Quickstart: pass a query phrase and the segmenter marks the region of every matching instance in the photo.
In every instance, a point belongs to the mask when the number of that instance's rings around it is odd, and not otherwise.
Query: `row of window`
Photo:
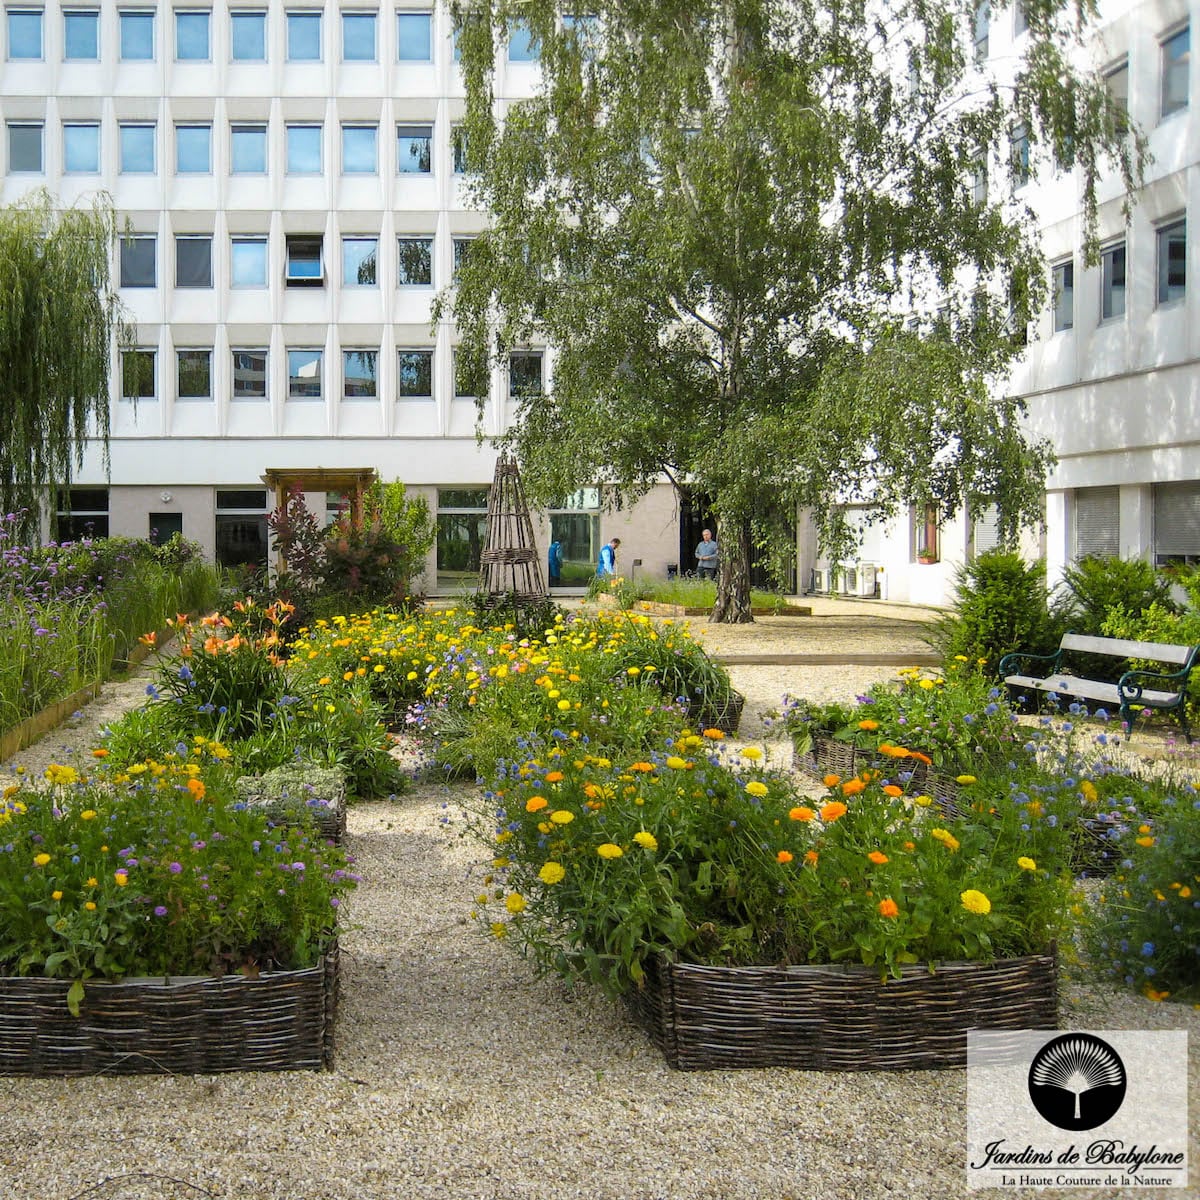
[[[319,234],[290,234],[285,237],[285,284],[294,287],[319,287],[325,285],[324,238]],[[269,238],[265,235],[234,235],[230,239],[230,286],[234,288],[266,288],[269,282]],[[175,236],[174,286],[178,288],[212,288],[214,284],[212,236],[183,234]],[[363,288],[378,287],[381,279],[379,237],[367,235],[349,235],[341,238],[341,286]],[[153,235],[129,235],[119,242],[119,286],[129,288],[157,288],[157,237]],[[404,235],[396,238],[396,284],[400,287],[432,287],[434,283],[434,236]],[[452,282],[461,268],[474,237],[452,237]]]
[[[284,127],[284,166],[287,175],[322,175],[324,168],[324,125],[320,122],[289,122]],[[228,148],[229,175],[267,175],[269,122],[230,122]],[[62,121],[62,171],[67,174],[99,174],[102,166],[100,121]],[[154,122],[118,122],[118,170],[123,175],[156,175],[158,128]],[[204,121],[174,124],[174,174],[179,175],[209,175],[213,173],[213,125]],[[379,174],[379,124],[357,122],[340,125],[341,174],[345,175],[375,175]],[[10,121],[7,125],[8,173],[13,174],[42,174],[46,169],[44,121]],[[400,175],[432,175],[434,162],[433,153],[434,128],[433,124],[398,124],[395,128],[395,174]],[[455,174],[466,171],[465,130],[455,124],[450,133],[451,158]]]
[[[322,400],[326,395],[324,350],[317,348],[288,348],[287,353],[287,400]],[[180,400],[210,400],[213,396],[213,352],[211,348],[189,348],[175,350],[175,396]],[[269,352],[261,348],[239,348],[231,350],[232,399],[259,402],[268,398]],[[358,348],[342,350],[341,394],[345,400],[369,400],[378,399],[378,349]],[[432,349],[399,349],[397,353],[396,398],[432,400],[435,396]],[[123,400],[152,399],[158,397],[157,352],[149,349],[126,351],[121,360]],[[512,397],[539,393],[543,385],[543,356],[539,351],[513,354],[509,361],[509,387]],[[455,396],[473,397],[456,378]]]
[[[1185,219],[1174,219],[1155,228],[1156,268],[1156,304],[1161,307],[1182,302],[1187,296],[1187,231]],[[1101,249],[1099,321],[1104,322],[1124,318],[1126,311],[1127,279],[1127,244],[1124,239],[1109,244]],[[1075,320],[1074,284],[1075,268],[1073,258],[1052,265],[1053,332],[1073,329]]]
[[[267,10],[231,9],[228,13],[228,50],[230,62],[266,63],[270,44]],[[178,8],[173,10],[173,54],[177,62],[210,62],[213,54],[213,11],[205,8]],[[101,15],[99,9],[82,7],[63,10],[62,53],[64,61],[99,61],[101,57]],[[367,63],[379,61],[379,21],[377,12],[351,8],[340,13],[340,50],[342,62]],[[298,9],[284,12],[286,61],[307,64],[323,61],[323,12],[313,9]],[[151,62],[156,60],[156,10],[132,7],[119,10],[118,48],[120,62]],[[25,6],[7,8],[7,56],[10,61],[43,60],[45,9]],[[400,11],[395,14],[395,61],[402,63],[429,63],[433,61],[433,14],[429,11]],[[538,58],[538,44],[524,27],[516,23],[508,30],[507,57],[510,62],[532,62]],[[456,37],[453,56],[459,58]]]

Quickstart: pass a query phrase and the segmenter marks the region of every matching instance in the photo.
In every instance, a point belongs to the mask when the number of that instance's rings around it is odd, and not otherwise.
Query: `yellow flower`
[[[671,769],[679,770],[688,768],[688,762],[682,758],[677,756],[669,756],[666,760],[666,766]]]
[[[119,870],[114,873],[114,880],[118,886],[123,887],[127,885],[128,881],[128,874],[124,871]]]
[[[658,847],[658,843],[654,835],[644,830],[638,832],[634,835],[633,840],[636,844],[649,851],[655,851]]]
[[[1086,779],[1080,782],[1079,788],[1080,792],[1088,803],[1095,803],[1098,798],[1098,792],[1095,784]]]
[[[81,820],[87,821],[96,818],[96,810],[88,809],[80,813]]]
[[[762,797],[767,795],[769,790],[767,786],[760,781],[752,780],[745,785],[745,791],[750,795],[756,797]]]
[[[98,886],[98,880],[94,877],[89,877],[86,881],[85,886],[90,887],[94,887]]]
[[[930,836],[944,845],[952,852],[957,851],[960,847],[959,841],[947,830],[943,828],[935,828],[930,831]]]
[[[565,698],[557,702],[557,708],[560,710],[569,710],[571,707],[571,702]]]
[[[933,681],[927,678],[923,678],[919,680],[919,686],[925,690],[932,690],[935,685]]]
[[[1036,861],[1026,856],[1022,856],[1017,858],[1017,864],[1022,870],[1031,871],[1036,870]]]
[[[51,856],[47,853],[43,852],[34,856],[33,862],[37,866],[43,866],[47,864],[51,861]]]
[[[1135,839],[1136,844],[1144,848],[1148,848],[1153,846],[1155,842],[1154,838],[1150,836],[1142,836]]]
[[[923,807],[928,807],[932,805],[933,801],[929,795],[919,795],[913,798],[913,803],[918,806]]]
[[[753,746],[748,746],[740,751],[742,757],[753,761],[757,761],[763,757],[763,752],[760,748]]]
[[[553,885],[561,881],[565,876],[565,869],[560,863],[553,861],[549,861],[543,865],[539,872],[539,878],[545,885]]]
[[[550,814],[550,821],[559,825],[567,825],[575,819],[575,814],[567,810],[556,810]]]
[[[498,939],[504,939],[509,934],[506,925],[501,922],[493,922],[490,927],[491,933]]]
[[[63,895],[62,891],[56,890],[51,893],[51,897],[53,901],[58,901],[62,899]]]
[[[967,911],[977,915],[985,915],[991,911],[991,902],[985,894],[975,889],[969,889],[961,893],[960,898],[963,906]]]
[[[970,785],[977,782],[977,777],[970,774],[962,774],[956,777],[956,782],[962,785]]]
[[[526,907],[526,902],[523,896],[518,893],[510,893],[505,900],[505,905],[509,913],[515,915],[521,913]]]
[[[613,843],[604,843],[597,847],[597,852],[600,857],[611,860],[623,856],[623,851],[620,846]]]
[[[96,906],[95,902],[88,900],[83,906],[86,911],[95,911],[97,906]]]

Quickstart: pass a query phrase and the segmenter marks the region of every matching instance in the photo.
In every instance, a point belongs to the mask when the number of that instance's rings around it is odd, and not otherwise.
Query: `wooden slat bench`
[[[1069,700],[1117,707],[1127,729],[1132,725],[1133,706],[1176,711],[1186,740],[1192,741],[1187,719],[1186,702],[1189,675],[1200,656],[1200,647],[1082,635],[1067,632],[1063,637],[1058,650],[1054,655],[1036,655],[1018,652],[1008,654],[1001,660],[999,670],[1005,684],[1014,691],[1029,690],[1055,694]],[[1178,665],[1180,669],[1168,674],[1143,670],[1128,670],[1114,683],[1090,679],[1071,672],[1069,656],[1075,654],[1097,655]],[[1020,673],[1019,668],[1035,667],[1042,674]]]

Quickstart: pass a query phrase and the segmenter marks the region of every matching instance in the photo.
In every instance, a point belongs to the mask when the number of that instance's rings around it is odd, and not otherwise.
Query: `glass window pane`
[[[19,125],[11,123],[8,127],[8,172],[13,173],[41,173],[43,169],[43,126],[39,124]]]
[[[265,399],[267,394],[267,350],[233,350],[232,355],[233,379],[233,399]]]
[[[376,286],[377,238],[343,238],[343,285],[348,287]]]
[[[452,269],[456,278],[469,253],[471,245],[474,240],[474,237],[459,237],[452,240]]]
[[[124,11],[119,14],[120,36],[120,56],[123,61],[152,61],[154,57],[154,11],[139,11]]]
[[[539,394],[543,391],[542,358],[541,353],[524,353],[511,355],[509,368],[510,394],[515,397]]]
[[[156,131],[154,125],[132,125],[122,124],[119,129],[120,172],[124,174],[155,174],[155,139]]]
[[[122,397],[126,399],[139,399],[152,398],[156,395],[155,374],[155,352],[144,350],[127,351],[122,354]]]
[[[21,10],[9,9],[7,13],[8,21],[8,59],[13,60],[34,60],[42,58],[42,12],[38,10]]]
[[[211,350],[179,350],[177,354],[177,395],[179,399],[208,399],[211,395],[210,375],[211,357]]]
[[[402,125],[397,127],[397,169],[399,173],[429,173],[431,169],[431,150],[432,130],[430,126],[412,126]]]
[[[376,60],[376,14],[364,12],[343,12],[342,17],[342,61],[363,61],[372,62]]]
[[[176,59],[180,61],[207,61],[210,56],[210,13],[206,11],[177,11],[175,15],[176,37]]]
[[[517,20],[511,20],[508,27],[508,61],[513,62],[536,62],[540,54],[540,45],[527,24],[523,21]]]
[[[482,551],[486,543],[486,512],[478,514],[462,514],[439,511],[436,519],[437,539],[437,587],[450,590],[472,585],[480,569]]]
[[[211,170],[211,125],[176,125],[176,174],[193,173],[208,174]]]
[[[242,12],[231,12],[231,57],[233,61],[266,61],[266,12]]]
[[[120,287],[156,287],[156,239],[152,236],[121,237],[120,246]]]
[[[287,173],[292,174],[320,174],[322,167],[321,140],[323,128],[319,125],[289,125],[286,130],[287,152]]]
[[[68,173],[98,173],[100,149],[99,142],[99,126],[95,124],[77,124],[63,126],[64,171]]]
[[[233,287],[265,287],[267,283],[267,238],[234,238],[232,242],[231,265],[231,279]]]
[[[432,57],[431,12],[405,12],[397,14],[397,32],[398,60],[402,62],[430,62]]]
[[[288,12],[287,17],[287,56],[289,61],[321,61],[321,13],[316,11],[305,12]]]
[[[267,566],[268,548],[268,533],[266,516],[249,516],[225,515],[218,513],[215,517],[215,557],[218,564],[225,567],[253,566],[263,568]]]
[[[289,385],[289,397],[295,399],[312,399],[321,397],[321,384],[323,351],[316,349],[310,350],[288,350]]]
[[[403,237],[398,239],[399,286],[432,285],[432,250],[433,242],[431,238],[409,238]]]
[[[399,350],[398,355],[398,363],[397,392],[400,397],[432,398],[432,351],[424,350]]]
[[[1073,329],[1073,261],[1056,265],[1053,269],[1053,328],[1055,332]]]
[[[1187,107],[1189,98],[1190,46],[1190,26],[1181,30],[1161,44],[1161,113],[1164,117]]]
[[[1123,316],[1125,312],[1126,256],[1124,243],[1102,250],[1101,266],[1102,270],[1102,319],[1110,319]]]
[[[64,58],[68,60],[97,60],[99,56],[99,15],[97,11],[64,11]]]
[[[176,237],[176,287],[197,287],[208,288],[212,286],[211,249],[211,237]]]
[[[377,394],[377,350],[348,350],[343,352],[344,397],[349,398],[375,398]]]
[[[347,174],[355,173],[372,174],[377,173],[377,128],[373,126],[348,126],[342,128],[343,148],[343,172]]]
[[[287,277],[289,281],[312,282],[320,282],[323,278],[321,262],[322,254],[322,241],[320,237],[296,236],[287,238]]]
[[[266,172],[267,147],[267,128],[263,125],[236,125],[231,127],[231,173],[236,174],[262,174]]]
[[[1181,221],[1157,230],[1157,265],[1158,273],[1157,298],[1159,305],[1183,300],[1186,293],[1186,222]]]
[[[1127,61],[1104,76],[1106,88],[1112,100],[1122,114],[1127,117],[1129,110],[1129,69]]]

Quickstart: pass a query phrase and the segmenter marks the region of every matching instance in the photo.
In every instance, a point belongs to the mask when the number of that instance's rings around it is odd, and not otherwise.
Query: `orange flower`
[[[782,864],[786,864],[792,862],[794,856],[788,850],[780,850],[776,856],[777,861]]]
[[[910,756],[927,766],[932,765],[932,759],[928,756],[918,751],[910,751]]]
[[[530,798],[525,805],[526,812],[534,813],[539,811],[547,806],[546,798],[536,795]]]
[[[793,808],[789,812],[789,819],[797,821],[811,821],[816,815],[813,809],[806,806],[798,806]]]
[[[831,823],[837,820],[847,812],[846,805],[838,801],[833,801],[824,805],[820,810],[820,815],[822,820],[827,823]]]
[[[197,778],[193,778],[188,780],[186,785],[187,789],[196,800],[201,800],[205,797],[206,791],[206,787],[203,781]]]
[[[203,642],[203,648],[207,654],[215,655],[221,653],[222,644],[221,639],[214,636],[210,636]]]
[[[888,857],[880,851],[874,850],[866,855],[870,861],[877,865],[883,865],[889,861]]]
[[[903,789],[896,785],[892,784],[888,784],[883,787],[884,794],[893,797],[899,797],[903,795]]]
[[[155,632],[151,632],[139,636],[138,641],[145,646],[154,647],[156,644],[157,636]]]
[[[562,781],[564,777],[563,771],[553,770],[546,774],[545,778],[545,782],[550,783],[554,783]]]
[[[818,853],[814,850],[809,849],[805,854],[804,859],[806,865],[814,867],[817,865],[819,857]]]
[[[894,900],[889,897],[880,901],[877,907],[880,916],[886,918],[896,918],[899,914],[899,909]]]
[[[873,731],[878,729],[879,725],[878,721],[871,719],[864,719],[858,723],[858,729],[866,731]]]
[[[841,789],[844,795],[849,796],[855,795],[863,791],[866,785],[860,778],[854,778],[847,781],[841,785]]]
[[[826,788],[832,788],[842,781],[839,775],[830,773],[825,775],[822,780],[823,784]]]
[[[102,759],[109,755],[109,751],[107,749],[99,748],[91,751],[93,758]]]

